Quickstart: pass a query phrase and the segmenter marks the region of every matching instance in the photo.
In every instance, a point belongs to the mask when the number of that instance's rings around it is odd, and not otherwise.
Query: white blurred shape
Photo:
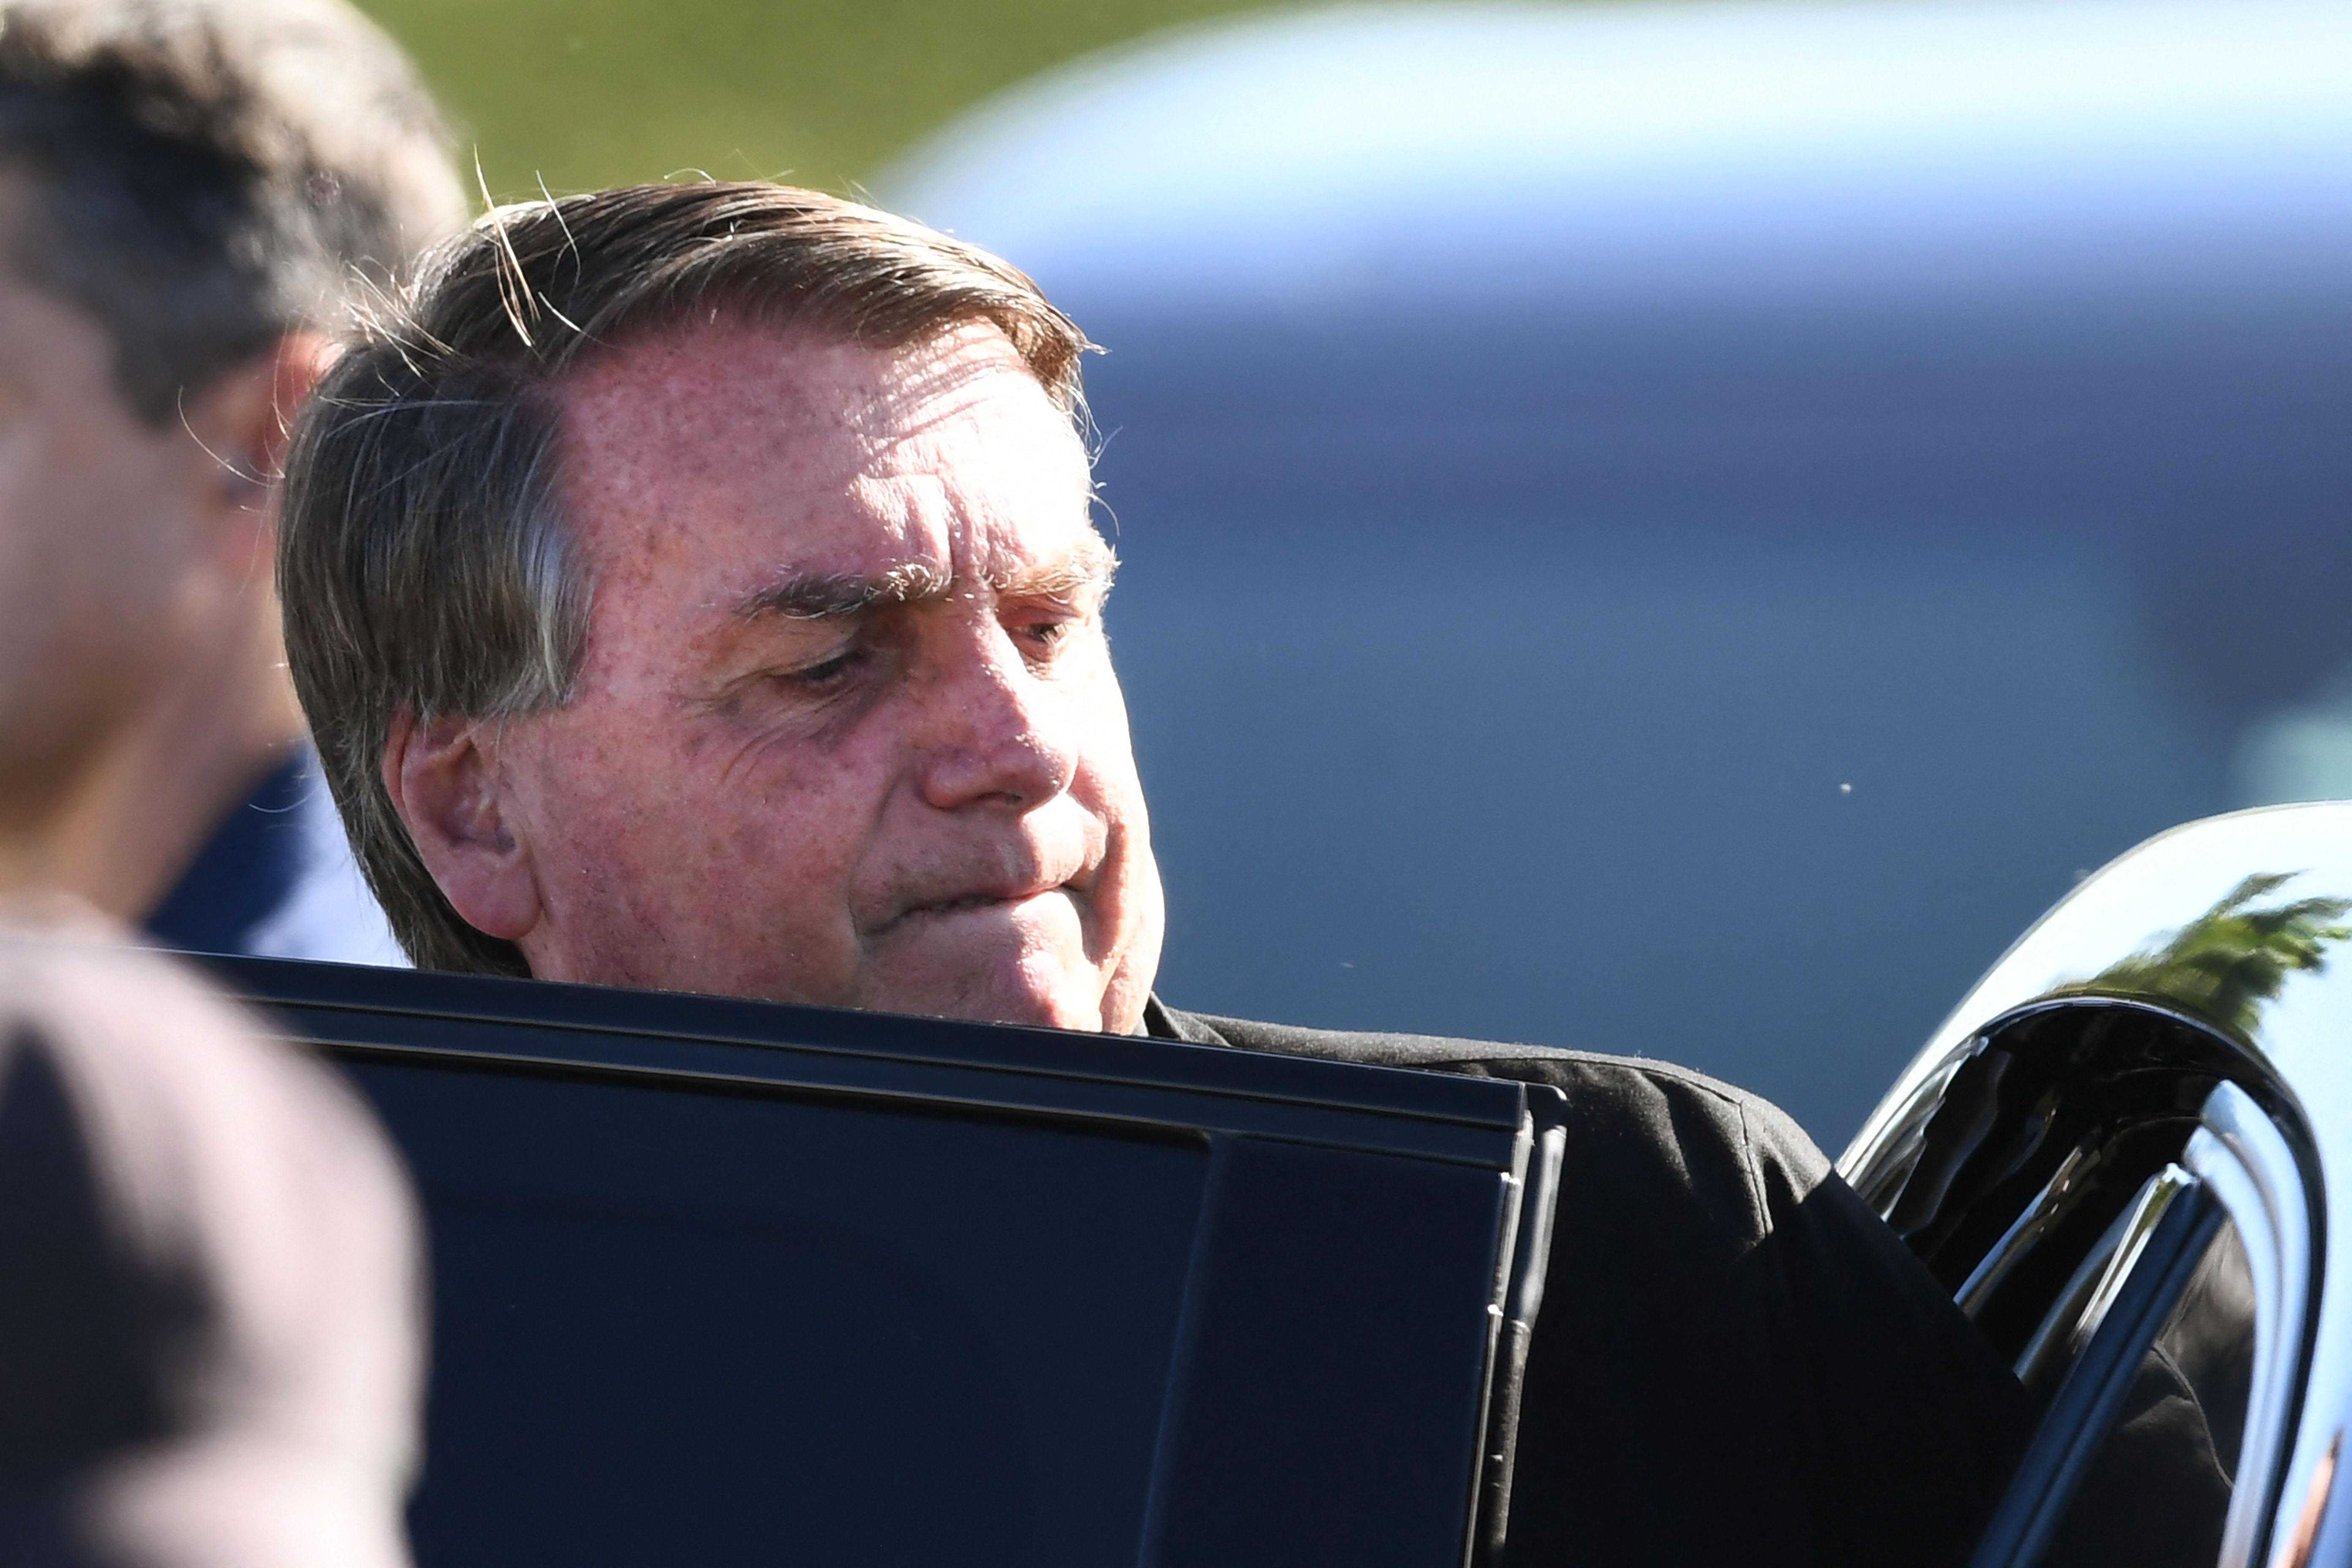
[[[2337,288],[2352,259],[2352,6],[2340,0],[1716,0],[1716,4],[1382,5],[1292,13],[1178,32],[1093,58],[1011,90],[944,131],[877,185],[880,201],[1004,254],[1057,293],[1168,304],[1387,296],[1396,291],[1620,298],[1866,291],[1900,297],[2054,285],[2070,290],[2164,289],[2224,268],[2255,288]]]
[[[2282,709],[2252,723],[2240,742],[2236,759],[2237,796],[2242,805],[2264,805],[2312,801],[2352,799],[2352,699],[2338,691],[2331,699]]]

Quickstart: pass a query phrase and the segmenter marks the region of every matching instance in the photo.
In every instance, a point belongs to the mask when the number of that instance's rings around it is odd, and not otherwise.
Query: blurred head
[[[332,786],[380,900],[420,965],[1093,1029],[1135,1026],[1158,961],[1162,907],[1121,699],[1101,625],[1114,560],[1094,528],[1076,369],[1083,336],[1019,274],[988,255],[872,209],[779,186],[648,186],[500,210],[429,264],[407,307],[337,364],[299,430],[289,467],[279,563],[289,662]]]
[[[282,449],[284,417],[323,363],[320,330],[339,324],[348,287],[368,274],[388,282],[412,251],[454,228],[463,215],[436,111],[394,46],[341,0],[0,0],[0,819],[39,811],[107,732],[226,618],[268,616],[268,480]]]

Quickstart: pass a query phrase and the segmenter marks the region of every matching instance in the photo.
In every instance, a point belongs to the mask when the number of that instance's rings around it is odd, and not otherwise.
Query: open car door
[[[2352,804],[2252,811],[2190,825],[2149,841],[2082,885],[1997,963],[1906,1073],[1841,1162],[1842,1172],[1940,1278],[2036,1397],[2042,1425],[1975,1559],[1977,1568],[2126,1562],[2150,1568],[2294,1568],[2352,1561],[2352,1519],[2333,1500],[2352,1391],[2352,1303],[2330,1257],[2327,1194],[2352,1181],[2352,982],[2341,958],[2352,924]]]
[[[1506,1516],[1515,1381],[1538,1303],[1561,1135],[1554,1090],[1189,1046],[656,994],[253,960],[215,960],[232,987],[348,1069],[399,1142],[423,1193],[432,1236],[434,1351],[425,1469],[411,1518],[420,1568],[763,1563],[1278,1565],[1458,1563],[1479,1555]]]

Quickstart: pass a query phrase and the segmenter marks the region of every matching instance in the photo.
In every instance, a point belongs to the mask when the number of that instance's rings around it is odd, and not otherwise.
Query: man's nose
[[[1001,627],[941,650],[942,666],[928,694],[931,706],[920,765],[920,783],[926,803],[943,810],[992,802],[1025,812],[1066,791],[1074,775],[1077,755],[1060,696],[1027,663]]]

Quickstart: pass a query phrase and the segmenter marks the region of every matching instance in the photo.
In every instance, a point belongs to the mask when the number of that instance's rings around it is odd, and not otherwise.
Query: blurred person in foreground
[[[173,947],[364,962],[402,961],[336,829],[286,676],[271,577],[276,476],[291,413],[322,369],[353,283],[394,279],[414,251],[456,228],[464,212],[436,110],[394,45],[341,0],[0,0],[0,886],[65,889]]]
[[[1474,1041],[1325,1032],[1181,1013],[1151,994],[1163,930],[1161,890],[1103,616],[1115,560],[1093,525],[1076,326],[1003,261],[890,216],[787,187],[646,186],[499,210],[427,265],[408,306],[373,323],[306,411],[289,460],[280,568],[292,671],[355,845],[401,939],[421,966],[1044,1026],[1533,1080],[1564,1091],[1571,1124],[1548,1290],[1527,1372],[1511,1523],[1511,1563],[1929,1564],[1961,1559],[2007,1473],[2022,1418],[2019,1385],[1935,1283],[1784,1115],[1750,1096],[1664,1064]],[[1448,633],[1397,605],[1397,631],[1449,659]]]
[[[259,1037],[254,1025],[170,958],[104,943],[112,930],[89,914],[30,930],[21,907],[0,907],[0,1561],[16,1568],[404,1568],[401,1508],[416,1458],[424,1355],[418,1216],[404,1174],[369,1114],[329,1070]]]

